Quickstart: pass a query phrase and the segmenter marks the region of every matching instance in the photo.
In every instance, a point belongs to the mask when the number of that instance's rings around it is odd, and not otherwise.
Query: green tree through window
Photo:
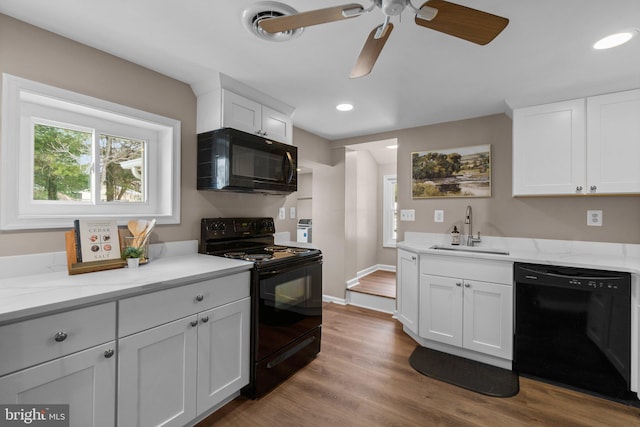
[[[81,192],[86,191],[90,188],[90,159],[92,133],[90,133],[39,124],[34,124],[34,185],[33,196],[34,200],[81,200]]]

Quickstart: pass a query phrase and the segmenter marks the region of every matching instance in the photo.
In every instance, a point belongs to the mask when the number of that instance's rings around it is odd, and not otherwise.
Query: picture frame
[[[491,179],[491,144],[480,145],[415,152],[411,152],[412,172],[412,199],[475,197],[491,197],[492,192]]]

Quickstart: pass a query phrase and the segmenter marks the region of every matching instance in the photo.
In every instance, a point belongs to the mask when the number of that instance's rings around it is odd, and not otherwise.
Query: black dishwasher
[[[630,391],[631,339],[631,274],[599,270],[543,265],[516,263],[514,269],[516,287],[515,304],[514,370],[522,375],[543,379],[618,399],[631,399],[633,395]]]

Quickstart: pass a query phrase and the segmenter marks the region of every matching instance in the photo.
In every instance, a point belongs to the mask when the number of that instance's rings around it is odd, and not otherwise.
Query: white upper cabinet
[[[636,194],[640,192],[640,90],[635,90],[587,98],[587,184],[589,193],[598,194]]]
[[[275,141],[292,144],[292,118],[288,115],[270,107],[225,89],[221,89],[203,94],[198,96],[197,115],[197,134],[225,127],[229,127],[249,133],[260,135]]]
[[[585,101],[581,99],[519,109],[514,111],[513,128],[513,195],[539,195],[582,194],[584,188],[586,151],[585,146]]]
[[[638,163],[640,156],[640,89],[581,99],[518,109],[514,111],[513,136],[513,196],[622,194],[640,194],[640,167]]]

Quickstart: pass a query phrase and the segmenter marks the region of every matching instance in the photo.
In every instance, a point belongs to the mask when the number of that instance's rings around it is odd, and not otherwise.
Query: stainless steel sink
[[[489,248],[476,247],[462,246],[447,246],[435,245],[429,249],[448,251],[458,252],[477,253],[489,254],[500,255],[509,255],[509,252],[505,250]]]

